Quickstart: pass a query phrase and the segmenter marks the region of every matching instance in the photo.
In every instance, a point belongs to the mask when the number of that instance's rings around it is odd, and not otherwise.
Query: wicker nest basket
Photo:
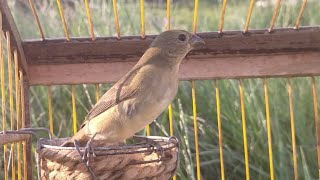
[[[130,145],[116,146],[94,147],[94,152],[96,156],[91,158],[90,164],[88,166],[85,161],[83,161],[82,156],[84,152],[83,146],[78,149],[74,147],[60,147],[59,145],[66,141],[68,139],[51,139],[53,140],[41,139],[38,142],[36,156],[38,171],[38,177],[43,180],[52,179],[67,180],[76,179],[86,179],[113,180],[142,179],[163,180],[168,179],[174,175],[178,162],[178,143],[177,139],[172,137],[171,138],[152,136],[146,137],[158,143],[158,148],[152,146],[148,143],[142,142]]]

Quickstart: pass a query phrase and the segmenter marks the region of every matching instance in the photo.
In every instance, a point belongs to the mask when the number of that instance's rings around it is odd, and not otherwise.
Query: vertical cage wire
[[[52,134],[54,134],[53,123],[53,119],[52,104],[52,95],[51,86],[49,86],[47,87],[47,91],[48,107],[48,111],[49,125],[49,129]]]
[[[194,9],[193,24],[193,33],[196,33],[197,29],[196,30],[197,26],[197,22],[198,10],[198,0],[194,0]]]
[[[7,153],[7,144],[4,144],[3,147],[3,154],[4,162],[3,160],[4,172],[4,179],[6,180],[10,179],[8,177],[8,169],[7,164],[8,166]]]
[[[115,24],[116,30],[116,36],[119,40],[120,38],[120,28],[118,15],[117,8],[117,4],[116,0],[112,0],[113,7],[114,17]]]
[[[13,130],[14,128],[14,116],[13,105],[14,107],[13,100],[13,90],[12,73],[12,60],[11,43],[11,37],[9,31],[6,31],[7,49],[7,54],[8,76],[9,94],[9,104],[10,122],[10,129]]]
[[[64,31],[65,36],[67,41],[70,41],[70,36],[67,25],[65,19],[63,9],[61,4],[61,0],[56,0],[60,16]]]
[[[275,22],[278,16],[279,11],[281,2],[281,0],[277,0],[276,4],[272,18],[270,22],[270,26],[268,30],[270,32],[272,32],[273,28],[274,28]]]
[[[320,145],[319,138],[319,120],[318,115],[317,94],[315,78],[316,77],[312,76],[312,88],[313,100],[314,116],[315,126],[315,130],[316,136],[315,134],[316,140],[317,157],[318,169],[318,178],[320,178],[320,148],[319,143]]]
[[[140,15],[141,31],[141,37],[144,38],[145,38],[145,19],[144,4],[144,0],[140,0]]]
[[[218,127],[218,134],[219,148],[220,160],[220,164],[221,180],[225,180],[224,166],[223,149],[223,138],[222,131],[221,118],[220,101],[219,84],[217,80],[215,80],[215,84],[216,102],[217,119]]]
[[[22,121],[21,126],[21,128],[25,128],[25,123],[26,119],[25,112],[25,104],[24,106],[25,101],[24,92],[25,94],[24,89],[24,76],[22,71],[20,70],[19,69],[20,82],[21,86],[20,84],[21,89],[20,87],[21,101],[21,123]]]
[[[307,0],[302,0],[302,4],[300,10],[295,24],[294,29],[298,29],[299,27],[302,16],[307,3]]]
[[[146,135],[146,136],[150,136],[151,132],[150,131],[150,125],[148,125],[150,124],[146,125],[145,129],[146,133],[145,131]]]
[[[168,107],[168,111],[169,121],[169,130],[170,136],[173,136],[173,112],[172,105],[171,103]]]
[[[2,112],[2,129],[5,134],[6,130],[6,110],[5,106],[6,107],[5,89],[4,74],[5,76],[4,67],[4,62],[2,48],[3,47],[2,42],[3,44],[2,37],[3,39],[2,30],[2,15],[0,12],[0,26],[1,30],[0,35],[0,59],[1,81],[1,92]]]
[[[95,84],[95,93],[96,101],[97,103],[100,98],[100,89],[99,84]]]
[[[171,103],[168,107],[169,124],[169,130],[170,136],[173,136],[174,131],[173,126],[173,112],[172,105]],[[173,180],[176,180],[176,175],[174,175],[173,178]]]
[[[14,68],[15,84],[15,95],[16,111],[16,129],[20,129],[20,98],[20,92],[19,75],[19,67],[18,58],[18,54],[17,50],[14,50]]]
[[[92,21],[91,14],[89,6],[88,0],[85,0],[85,6],[87,15],[89,28],[90,34],[92,41],[96,40],[95,39],[95,37],[93,25]]]
[[[16,129],[19,130],[21,125],[20,103],[20,92],[19,75],[19,67],[18,58],[18,54],[17,50],[14,50],[14,67],[15,83],[16,107]],[[20,180],[21,180],[21,142],[18,142],[17,145],[17,179]]]
[[[171,0],[167,0],[166,7],[166,16],[167,20],[166,29],[169,30],[170,30],[170,26],[171,16],[171,6],[170,8],[171,4]]]
[[[243,32],[245,33],[249,32],[248,31],[249,26],[252,13],[254,5],[254,0],[251,0],[250,3],[249,7],[246,21],[245,26]]]
[[[22,179],[27,179],[28,176],[27,171],[27,152],[26,148],[27,146],[27,142],[25,141],[22,143],[23,147],[23,168],[24,166],[23,171],[23,175],[24,173],[23,177],[25,177]]]
[[[18,142],[17,145],[17,163],[18,161],[17,166],[17,179],[20,180],[22,179],[21,168],[21,142]]]
[[[291,129],[292,147],[292,151],[294,171],[294,179],[297,180],[298,180],[297,160],[296,146],[295,131],[295,126],[294,117],[293,106],[292,93],[292,89],[291,80],[292,79],[288,78],[287,83],[288,88],[289,104],[290,119]]]
[[[220,20],[219,22],[219,26],[218,33],[222,33],[223,28],[224,24],[225,11],[226,7],[227,0],[223,0],[221,11]]]
[[[272,144],[271,127],[270,112],[269,108],[269,104],[268,87],[268,82],[266,78],[264,80],[264,94],[265,102],[266,116],[267,130],[268,146],[269,162],[270,180],[274,180],[274,175],[273,158]]]
[[[6,31],[7,49],[7,55],[8,75],[9,93],[9,104],[10,122],[10,130],[14,130],[14,113],[13,106],[14,108],[13,99],[13,91],[12,72],[12,60],[11,41],[11,37],[9,31]],[[10,156],[9,158],[11,161],[11,166],[12,170],[15,170],[14,157],[14,143],[11,143],[10,153],[9,156]],[[14,176],[15,175],[13,171],[12,173],[12,179],[15,179]]]
[[[33,2],[33,0],[29,0],[29,3],[34,17],[36,21],[37,26],[40,33],[41,39],[44,40],[45,38],[44,34],[40,21],[38,17],[38,15],[36,11],[35,6]]]
[[[5,76],[4,61],[2,49],[3,45],[2,44],[2,32],[0,32],[0,52],[1,78],[1,84],[2,110],[2,129],[5,135],[6,131],[6,109],[5,84]],[[7,158],[7,146],[5,143],[3,146],[3,155],[4,179],[7,180],[8,178],[8,174],[7,163],[8,165]],[[1,29],[2,31],[2,16],[0,12],[1,23],[0,21]]]
[[[245,164],[246,180],[250,180],[249,167],[249,160],[248,149],[247,136],[247,132],[245,111],[244,95],[243,90],[243,84],[241,78],[239,81],[239,89],[240,99],[241,113],[242,125],[243,137],[244,155]]]
[[[191,85],[192,101],[193,118],[194,130],[194,139],[195,143],[196,157],[196,164],[197,180],[201,180],[201,172],[200,165],[199,148],[198,134],[197,123],[197,112],[196,107],[197,109],[196,103],[195,86],[194,81],[191,81]]]
[[[25,112],[25,106],[24,89],[24,76],[22,71],[20,70],[19,69],[20,85],[21,89],[20,87],[21,106],[21,128],[25,128],[25,123],[26,119]],[[24,179],[27,179],[28,176],[27,171],[27,152],[27,143],[25,140],[23,143],[22,141],[23,153],[23,175]]]
[[[72,88],[71,92],[72,100],[72,110],[73,126],[73,131],[75,135],[77,131],[77,120],[76,105],[76,101],[75,97],[76,99],[75,90],[75,85],[71,85],[71,90]]]

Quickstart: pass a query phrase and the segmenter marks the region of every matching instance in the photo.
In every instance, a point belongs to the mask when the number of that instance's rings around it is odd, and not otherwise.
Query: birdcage
[[[3,33],[0,33],[2,131],[0,135],[0,141],[3,146],[0,176],[6,179],[32,179],[36,178],[34,157],[32,146],[34,132],[30,128],[48,127],[52,134],[63,137],[67,135],[65,129],[71,130],[75,133],[84,116],[86,106],[78,99],[82,96],[91,101],[91,96],[99,99],[100,93],[109,87],[101,84],[115,82],[135,64],[159,31],[148,29],[152,24],[161,30],[168,30],[173,28],[188,29],[200,36],[207,43],[204,48],[190,52],[182,63],[180,70],[181,84],[178,97],[159,120],[146,127],[145,135],[156,135],[177,136],[180,142],[180,165],[173,179],[260,179],[318,179],[320,175],[320,161],[318,104],[320,61],[320,36],[319,17],[311,21],[306,21],[318,14],[319,2],[310,0],[275,1],[197,1],[134,1],[104,1],[97,4],[90,0],[78,1],[59,0],[53,1],[14,1],[0,0],[0,25]],[[128,18],[132,27],[138,27],[139,32],[131,33],[120,19]],[[56,111],[71,112],[70,119],[56,115]],[[96,27],[107,26],[99,22],[108,22],[108,27],[106,31],[97,32]],[[57,28],[61,33],[47,36],[50,28]],[[71,17],[81,16],[80,11],[87,17],[76,22]],[[267,19],[269,26],[257,25],[262,20]],[[290,19],[277,26],[277,20],[286,18]],[[183,10],[176,11],[177,4],[187,7]],[[60,99],[68,99],[69,104],[60,104]],[[34,28],[29,37],[26,26]],[[232,5],[234,12],[245,12],[239,15],[228,10]],[[205,10],[212,8],[212,14],[203,14]],[[54,93],[58,91],[63,91],[60,98]],[[49,15],[60,21],[55,21],[45,17]],[[242,15],[244,22],[236,22]],[[46,93],[45,97],[38,97],[39,93]],[[224,29],[226,21],[230,21],[228,27]],[[157,21],[149,21],[150,18],[158,18]],[[206,32],[202,31],[212,27],[216,27]],[[75,28],[74,23],[79,23],[79,28]],[[84,92],[76,90],[83,87]],[[236,24],[241,24],[241,28],[237,28]],[[186,19],[191,19],[188,25]],[[177,22],[183,25],[177,27]],[[256,25],[250,24],[254,20]]]

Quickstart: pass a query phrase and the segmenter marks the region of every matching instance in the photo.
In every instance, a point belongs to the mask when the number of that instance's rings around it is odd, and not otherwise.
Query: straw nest
[[[168,179],[173,176],[177,167],[178,159],[178,141],[174,138],[168,138],[151,136],[147,139],[151,139],[159,145],[158,148],[152,146],[148,143],[142,142],[130,145],[115,146],[95,147],[94,148],[95,157],[92,156],[89,166],[88,167],[82,157],[85,148],[81,147],[78,150],[74,147],[59,147],[66,139],[55,139],[51,140],[41,139],[38,142],[36,156],[38,168],[38,173],[39,179],[57,179],[61,180],[68,179],[97,179],[101,180],[104,179],[113,180],[142,179],[163,180]],[[161,145],[162,151],[159,150]]]

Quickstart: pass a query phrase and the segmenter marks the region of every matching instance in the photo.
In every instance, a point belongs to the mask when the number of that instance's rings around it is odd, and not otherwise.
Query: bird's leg
[[[145,143],[149,145],[153,148],[154,151],[156,148],[156,152],[158,152],[157,155],[158,153],[159,160],[163,154],[163,150],[164,151],[162,146],[161,145],[161,144],[154,140],[144,136],[142,136],[135,135],[131,138],[138,140],[147,142]]]
[[[89,165],[89,161],[86,161],[84,157],[85,157],[86,153],[85,151],[84,153],[82,156],[82,158],[81,158],[83,162],[92,176],[93,180],[98,180],[98,179]],[[80,146],[78,141],[75,138],[74,143],[74,145],[80,156],[81,156]],[[87,147],[86,146],[85,150],[86,152],[87,151]],[[91,146],[92,150],[94,149]],[[94,155],[95,156],[94,152],[92,151]],[[90,139],[90,140],[91,141],[93,138]],[[89,151],[90,153],[90,150]]]
[[[91,158],[91,154],[90,156],[91,153],[93,157],[96,157],[96,155],[94,151],[94,149],[92,145],[94,138],[96,135],[96,133],[95,133],[92,138],[88,141],[85,147],[85,150],[82,158],[85,162],[86,161],[87,166],[89,166]]]

